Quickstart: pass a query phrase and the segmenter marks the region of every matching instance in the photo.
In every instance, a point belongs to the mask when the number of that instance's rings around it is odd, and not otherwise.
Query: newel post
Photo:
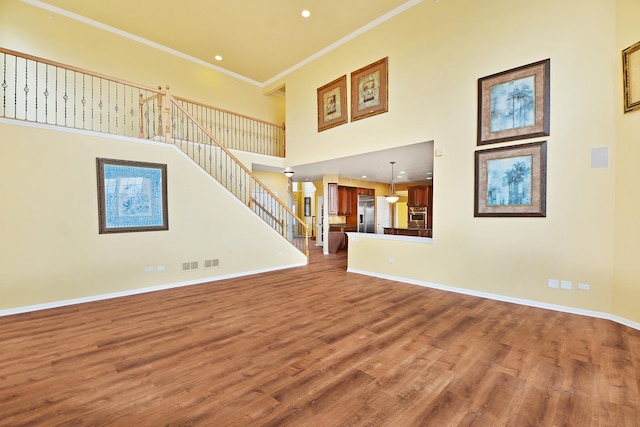
[[[163,126],[164,130],[160,129],[159,133],[164,135],[166,143],[173,143],[171,132],[171,112],[170,91],[170,86],[166,84],[164,94],[164,101],[160,100],[161,104],[159,106],[162,112],[162,121],[161,126]],[[159,87],[160,91],[162,89],[160,85]]]

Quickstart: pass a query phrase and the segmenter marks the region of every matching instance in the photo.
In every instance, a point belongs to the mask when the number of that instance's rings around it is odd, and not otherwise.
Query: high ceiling
[[[21,0],[42,9],[54,20],[57,14],[101,28],[166,51],[206,64],[256,85],[263,86],[347,41],[421,2],[422,0],[217,0],[113,0],[105,1],[83,0]],[[337,174],[348,177],[381,182],[391,182],[391,161],[395,161],[396,182],[425,181],[433,170],[433,141],[376,152],[304,165],[292,166],[295,181],[313,181],[322,178],[322,174]],[[304,19],[300,14],[305,9],[311,12],[310,17]],[[257,170],[271,170],[269,166],[253,165]],[[215,59],[216,55],[222,56],[221,62]]]
[[[153,43],[176,52],[216,66],[257,83],[264,84],[294,67],[336,45],[422,1],[418,0],[245,0],[113,0],[105,1],[83,0],[22,0],[42,8],[52,15],[59,14]],[[303,18],[300,13],[305,9],[311,12],[311,17]],[[214,58],[218,54],[223,58],[220,62]]]

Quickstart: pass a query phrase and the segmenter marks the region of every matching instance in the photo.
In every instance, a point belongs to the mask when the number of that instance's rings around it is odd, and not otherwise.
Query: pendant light
[[[395,162],[393,160],[391,163],[390,161],[391,167],[391,178],[390,189],[390,193],[389,195],[385,195],[385,199],[390,203],[394,203],[398,201],[399,200],[399,196],[395,193],[394,174],[394,166]]]

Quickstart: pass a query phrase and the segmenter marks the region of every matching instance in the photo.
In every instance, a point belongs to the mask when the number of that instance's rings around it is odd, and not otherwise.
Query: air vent
[[[183,262],[182,265],[182,271],[186,271],[197,270],[199,267],[199,262],[197,261],[192,261],[190,262]]]
[[[205,269],[219,266],[219,259],[211,259],[209,260],[205,260],[204,263],[204,267]]]

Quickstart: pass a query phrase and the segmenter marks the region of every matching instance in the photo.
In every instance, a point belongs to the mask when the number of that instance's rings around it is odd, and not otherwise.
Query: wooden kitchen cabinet
[[[357,189],[354,187],[338,186],[338,215],[350,215],[354,214],[357,209]]]
[[[338,183],[328,183],[327,205],[328,215],[338,215],[339,207],[339,200]]]
[[[375,196],[375,190],[370,188],[362,188],[358,187],[357,190],[357,195]]]
[[[419,186],[413,186],[407,187],[408,193],[408,201],[407,205],[411,207],[412,206],[431,206],[431,186],[425,185]]]

